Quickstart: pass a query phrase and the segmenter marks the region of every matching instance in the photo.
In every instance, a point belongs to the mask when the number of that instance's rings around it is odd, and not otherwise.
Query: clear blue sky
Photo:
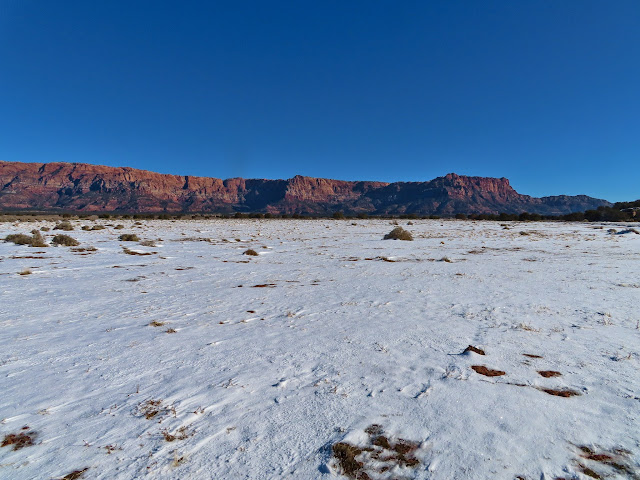
[[[582,193],[614,201],[639,199],[640,143],[640,0],[468,1],[329,1],[182,1],[0,0],[0,160],[32,162],[66,161],[141,168],[160,172],[219,177],[288,178],[297,174],[352,180],[422,181],[451,172],[470,175],[507,177],[519,192],[536,196]]]

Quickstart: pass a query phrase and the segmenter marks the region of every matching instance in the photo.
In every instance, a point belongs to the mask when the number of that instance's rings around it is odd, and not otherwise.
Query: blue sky
[[[639,199],[640,127],[640,3],[636,0],[596,1],[330,1],[115,1],[53,1],[1,0],[0,5],[0,160],[32,162],[66,161],[141,168],[160,172],[218,177],[288,178],[297,174],[350,180],[423,181],[451,172],[469,175],[507,177],[519,192],[536,196],[582,193],[614,201]]]

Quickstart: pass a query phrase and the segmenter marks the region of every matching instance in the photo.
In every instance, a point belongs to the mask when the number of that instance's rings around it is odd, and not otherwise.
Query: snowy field
[[[513,223],[425,220],[399,221],[415,238],[413,242],[381,240],[393,228],[389,221],[268,220],[148,221],[73,221],[74,232],[46,231],[47,242],[56,233],[69,234],[94,251],[61,247],[33,248],[0,241],[0,441],[0,478],[15,480],[50,479],[509,479],[640,479],[640,235],[607,233],[625,226],[581,223]],[[0,224],[0,237],[53,226],[53,222]],[[82,231],[81,225],[122,223],[126,228]],[[121,233],[134,233],[151,246],[118,240]],[[250,247],[260,255],[242,255]]]

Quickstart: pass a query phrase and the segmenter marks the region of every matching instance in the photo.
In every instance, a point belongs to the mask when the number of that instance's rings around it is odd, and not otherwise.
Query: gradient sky
[[[519,192],[532,195],[585,194],[614,201],[639,199],[640,145],[640,0],[492,1],[347,1],[135,1],[0,0],[0,160],[31,162],[66,161],[141,168],[160,172],[218,177],[288,178],[297,174],[351,180],[423,181],[451,172],[469,175],[507,177]]]

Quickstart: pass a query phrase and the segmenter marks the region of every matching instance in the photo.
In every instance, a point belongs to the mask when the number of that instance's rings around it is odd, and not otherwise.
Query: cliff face
[[[325,214],[338,210],[355,213],[388,214],[414,213],[418,214],[493,213],[521,213],[562,214],[594,208],[610,202],[585,196],[560,196],[537,198],[519,194],[511,187],[507,179],[462,176],[451,174],[425,182],[353,182],[297,176],[288,180],[234,179],[222,180],[213,178],[169,175],[128,168],[118,168],[72,163],[24,163],[0,161],[0,210],[25,209],[97,212],[181,212],[253,212]]]

